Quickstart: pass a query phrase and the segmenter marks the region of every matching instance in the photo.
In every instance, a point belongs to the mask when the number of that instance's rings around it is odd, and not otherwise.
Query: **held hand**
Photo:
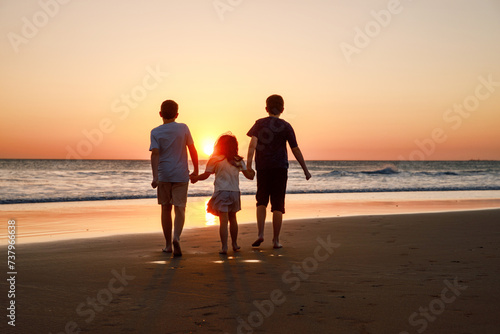
[[[192,184],[196,183],[198,180],[198,175],[195,173],[191,173],[189,177]]]
[[[251,169],[247,169],[248,173],[250,177],[249,179],[252,180],[254,179],[256,172],[254,170],[250,168]]]
[[[307,180],[308,180],[312,177],[310,173],[308,172],[310,171],[306,171],[304,172],[306,179]]]

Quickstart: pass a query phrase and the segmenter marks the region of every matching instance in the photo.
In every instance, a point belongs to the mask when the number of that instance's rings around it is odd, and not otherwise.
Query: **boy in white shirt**
[[[152,187],[157,188],[158,202],[161,206],[161,217],[162,227],[167,246],[161,250],[167,253],[172,253],[172,247],[174,256],[182,256],[179,240],[184,226],[188,187],[190,176],[188,168],[187,147],[194,167],[193,176],[198,175],[198,155],[188,127],[184,124],[175,121],[178,116],[178,104],[170,99],[162,102],[160,114],[164,123],[151,131],[151,163],[153,176]],[[172,239],[172,205],[174,209],[175,215],[174,224],[174,233]]]

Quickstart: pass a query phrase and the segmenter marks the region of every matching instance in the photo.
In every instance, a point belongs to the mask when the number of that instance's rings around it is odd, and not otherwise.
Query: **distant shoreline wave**
[[[451,171],[439,171],[433,172],[415,171],[411,172],[405,171],[400,171],[395,168],[391,167],[387,167],[379,170],[369,171],[359,171],[339,170],[335,170],[325,173],[317,175],[317,177],[333,177],[365,175],[385,175],[406,174],[410,176],[459,176],[472,175],[484,173],[488,173],[491,171],[485,170],[474,170],[457,172]]]
[[[496,186],[484,186],[480,187],[444,187],[398,188],[397,189],[391,188],[355,189],[316,190],[293,190],[287,191],[287,194],[328,194],[369,193],[385,193],[412,192],[435,192],[470,191],[491,191],[500,190],[500,187]],[[32,204],[41,203],[72,202],[95,201],[120,200],[139,199],[155,199],[156,195],[125,195],[123,196],[117,195],[115,196],[98,196],[76,197],[47,198],[25,199],[14,199],[0,200],[0,205],[5,204]],[[199,192],[197,193],[189,194],[188,197],[207,197],[213,194],[210,192]],[[255,195],[255,192],[242,192],[241,195]]]

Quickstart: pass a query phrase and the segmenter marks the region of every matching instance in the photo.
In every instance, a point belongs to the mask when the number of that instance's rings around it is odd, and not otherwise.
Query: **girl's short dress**
[[[239,185],[239,172],[242,170],[246,170],[246,166],[242,159],[234,165],[227,161],[224,156],[213,156],[207,163],[206,171],[213,173],[215,173],[214,189],[214,193],[207,205],[207,212],[217,216],[219,216],[221,212],[237,212],[241,210],[241,205]]]
[[[221,212],[237,212],[241,210],[241,205],[240,192],[234,191],[216,191],[212,197],[209,201],[207,205],[207,212],[208,212],[216,216],[219,216]]]

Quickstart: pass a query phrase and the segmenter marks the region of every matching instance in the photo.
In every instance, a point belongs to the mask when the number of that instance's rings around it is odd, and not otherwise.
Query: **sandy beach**
[[[186,229],[182,237],[183,258],[174,258],[160,251],[163,239],[158,224],[155,232],[84,238],[82,233],[72,235],[81,237],[49,242],[25,242],[19,237],[16,252],[15,299],[15,327],[9,326],[5,315],[1,327],[11,333],[304,333],[500,333],[497,303],[500,293],[499,275],[500,237],[500,209],[492,209],[499,201],[489,200],[478,207],[478,201],[466,202],[460,212],[450,201],[447,212],[400,214],[358,215],[285,220],[282,235],[283,249],[273,250],[271,246],[271,225],[266,225],[266,241],[257,249],[250,248],[256,233],[254,224],[240,224],[239,242],[243,250],[224,256],[219,255],[218,226]],[[137,219],[141,215],[151,220],[156,213],[147,214],[148,206],[114,208],[96,204],[91,218],[113,225],[115,220]],[[78,207],[90,210],[82,203],[74,206],[71,213],[62,208],[52,213],[68,228],[67,222],[78,222]],[[26,211],[8,211],[22,220],[35,213]],[[4,280],[1,285],[5,297],[11,283]],[[369,203],[383,212],[383,204]],[[6,269],[6,255],[2,265]],[[23,225],[18,226],[22,236]]]

